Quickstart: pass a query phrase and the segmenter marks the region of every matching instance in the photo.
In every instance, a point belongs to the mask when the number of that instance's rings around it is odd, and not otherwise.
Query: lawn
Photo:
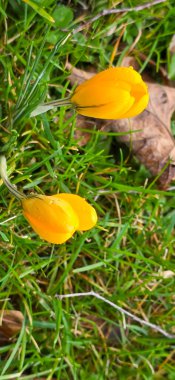
[[[73,193],[85,198],[96,210],[98,217],[97,225],[89,231],[76,233],[64,244],[52,244],[41,239],[32,229],[23,215],[20,202],[11,195],[0,178],[0,276],[1,324],[5,311],[19,310],[24,317],[16,335],[7,338],[10,323],[5,324],[5,333],[0,332],[0,380],[137,380],[166,379],[175,380],[175,329],[174,314],[175,236],[174,232],[175,218],[175,201],[173,188],[161,189],[159,182],[133,154],[132,150],[119,141],[117,132],[106,129],[99,129],[94,120],[84,118],[84,125],[80,135],[77,112],[66,107],[59,107],[34,117],[29,116],[41,103],[63,98],[69,95],[75,87],[70,80],[70,66],[90,72],[103,70],[112,66],[120,66],[123,59],[128,56],[133,56],[139,66],[139,72],[148,74],[157,83],[173,87],[175,76],[175,55],[170,52],[170,45],[175,29],[174,21],[175,15],[174,0],[148,2],[135,0],[114,1],[110,0],[85,1],[73,0],[56,2],[52,0],[1,0],[0,5],[0,71],[1,75],[0,90],[0,154],[6,156],[8,173],[11,183],[27,195],[36,194],[53,195],[59,193]],[[167,72],[166,79],[161,76],[162,68]],[[118,13],[109,13],[110,9],[119,9]]]

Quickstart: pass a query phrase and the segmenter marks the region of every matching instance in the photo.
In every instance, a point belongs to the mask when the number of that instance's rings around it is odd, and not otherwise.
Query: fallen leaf
[[[175,109],[175,89],[170,87],[161,85],[154,83],[147,83],[150,96],[150,101],[146,110],[141,114],[134,118],[130,119],[117,120],[113,123],[110,121],[105,121],[105,125],[113,131],[118,132],[128,132],[132,131],[132,134],[121,135],[119,139],[130,147],[141,163],[142,162],[154,176],[160,175],[159,180],[161,186],[165,188],[175,177],[175,144],[170,127],[171,117]]]
[[[99,129],[122,133],[126,133],[118,138],[121,142],[129,146],[132,151],[139,160],[142,163],[148,168],[152,175],[159,176],[159,183],[162,188],[167,188],[171,181],[175,179],[175,142],[172,134],[170,125],[172,115],[175,110],[175,89],[172,87],[161,85],[157,83],[153,83],[147,82],[150,96],[150,101],[146,110],[141,114],[131,119],[115,120],[90,119],[92,126],[96,125]],[[70,77],[70,80],[72,84],[81,82],[92,77],[93,73],[88,73],[82,70],[71,68],[70,63],[68,68],[72,70]],[[81,132],[81,128],[88,129],[88,119],[77,116],[77,125],[79,129],[78,138],[80,138]],[[126,65],[130,65],[130,59],[129,61]],[[85,143],[87,140],[87,135],[86,137]]]
[[[84,81],[91,78],[96,72],[95,70],[90,72],[85,71],[72,66],[68,61],[66,64],[66,69],[70,71],[72,73],[69,76],[70,81],[72,85],[76,84],[80,84]]]
[[[96,126],[96,124],[92,118],[85,118],[84,116],[78,115],[77,118],[76,124],[75,137],[78,141],[79,146],[84,146],[87,144],[91,137],[91,134],[88,132],[83,130],[85,129],[89,130],[93,129],[95,123]]]
[[[23,322],[24,318],[22,313],[20,311],[14,310],[0,310],[0,344],[10,341],[8,340],[13,337],[18,333],[20,332]]]

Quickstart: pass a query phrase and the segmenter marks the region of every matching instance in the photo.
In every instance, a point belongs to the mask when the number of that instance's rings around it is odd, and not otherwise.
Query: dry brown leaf
[[[149,89],[150,101],[147,109],[141,114],[136,117],[129,120],[128,119],[118,120],[113,123],[110,121],[105,121],[105,126],[116,132],[126,132],[133,131],[131,135],[128,134],[120,137],[120,140],[130,146],[133,152],[137,157],[149,170],[154,176],[158,176],[163,169],[163,171],[159,178],[159,181],[164,188],[175,178],[175,144],[174,139],[171,133],[170,126],[171,117],[175,109],[175,89],[154,83],[147,83]]]
[[[0,310],[0,344],[5,343],[3,342],[8,342],[8,340],[20,332],[23,322],[24,318],[22,313],[20,311],[14,310]]]
[[[90,79],[96,72],[95,70],[90,72],[85,71],[72,66],[68,61],[66,64],[66,69],[70,71],[71,73],[69,77],[70,81],[72,85],[76,84],[80,84],[81,83],[85,80]]]
[[[119,140],[129,146],[139,161],[145,165],[154,176],[159,176],[159,182],[162,188],[166,188],[171,181],[175,179],[175,142],[171,132],[170,124],[172,115],[175,110],[175,89],[171,87],[162,85],[155,83],[147,83],[149,89],[150,99],[148,107],[143,113],[129,120],[128,119],[118,120],[110,120],[90,119],[99,128],[105,130],[122,133],[129,133],[119,137]],[[71,84],[80,83],[86,79],[90,78],[93,74],[78,69],[72,68],[72,73],[70,77]],[[88,128],[86,118],[78,116],[77,121],[78,128]],[[130,60],[124,65],[131,65]],[[79,136],[80,138],[81,131],[79,131]],[[69,64],[69,69],[71,68]]]

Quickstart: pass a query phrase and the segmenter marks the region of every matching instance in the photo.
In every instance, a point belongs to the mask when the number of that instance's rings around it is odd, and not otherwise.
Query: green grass
[[[171,57],[168,49],[174,30],[174,1],[170,0],[145,10],[102,17],[83,31],[68,36],[81,22],[114,5],[110,0],[80,2],[76,0],[61,3],[62,8],[58,16],[56,10],[56,2],[52,0],[37,1],[34,8],[19,0],[3,0],[0,6],[0,72],[1,76],[0,91],[1,97],[0,116],[1,120],[0,137],[1,152],[7,156],[8,172],[12,182],[27,194],[34,192],[50,195],[59,192],[77,192],[84,197],[96,208],[98,215],[98,226],[84,234],[77,233],[66,244],[54,246],[41,240],[33,231],[23,216],[19,202],[12,197],[1,181],[0,208],[0,253],[1,309],[18,309],[25,315],[25,322],[19,335],[7,344],[0,347],[0,379],[91,380],[128,380],[175,379],[174,360],[175,339],[170,339],[122,314],[98,299],[88,296],[60,300],[57,295],[62,294],[94,291],[142,319],[147,319],[170,333],[175,333],[174,318],[174,308],[175,236],[174,232],[175,218],[175,202],[173,192],[161,191],[145,168],[138,163],[131,153],[117,142],[115,134],[99,132],[94,128],[86,145],[81,147],[75,138],[76,116],[73,112],[69,117],[65,107],[34,118],[29,117],[30,113],[41,101],[64,97],[71,89],[68,77],[69,73],[65,68],[67,59],[75,66],[87,70],[93,67],[99,71],[109,66],[114,46],[124,26],[126,26],[118,52],[113,61],[118,66],[141,30],[142,34],[132,53],[139,63],[141,71],[147,70],[157,82],[161,82],[160,65],[172,70]],[[139,0],[124,0],[118,6],[129,7],[139,5]],[[140,52],[144,53],[148,59],[142,60]],[[149,59],[154,60],[155,66],[149,65]],[[56,17],[55,25],[50,17]],[[41,5],[37,11],[36,4]]]

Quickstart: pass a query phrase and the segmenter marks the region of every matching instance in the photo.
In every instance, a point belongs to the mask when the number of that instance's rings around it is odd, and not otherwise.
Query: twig
[[[117,310],[126,315],[130,317],[134,320],[142,324],[152,328],[157,331],[158,331],[165,336],[172,339],[175,338],[175,335],[169,333],[164,330],[160,327],[148,321],[143,320],[140,318],[136,316],[119,306],[110,301],[97,293],[93,291],[91,291],[89,292],[75,293],[62,295],[58,295],[55,297],[57,297],[61,300],[65,298],[83,297],[86,296],[92,296],[108,304]]]
[[[123,12],[140,11],[146,9],[158,4],[165,2],[167,0],[154,0],[154,1],[146,3],[145,4],[134,7],[130,7],[113,9],[106,9],[102,11],[88,21],[83,24],[82,24],[73,30],[72,34],[75,34],[83,30],[95,21],[102,17],[107,15],[123,13]]]

